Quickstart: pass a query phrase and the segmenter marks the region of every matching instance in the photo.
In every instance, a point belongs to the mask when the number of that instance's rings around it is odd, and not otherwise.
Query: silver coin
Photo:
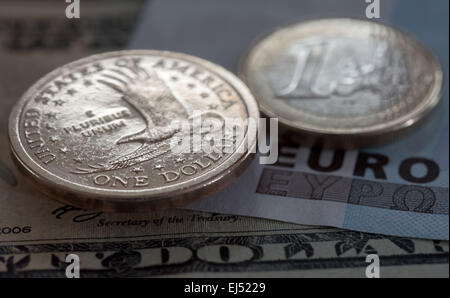
[[[318,19],[289,25],[278,29],[255,42],[242,59],[240,65],[240,76],[253,92],[259,104],[261,112],[270,117],[278,118],[281,126],[305,144],[339,148],[351,148],[385,143],[396,139],[416,126],[438,103],[441,95],[443,78],[441,67],[430,51],[413,38],[388,26],[373,22],[351,19]]]
[[[42,78],[27,91],[13,110],[10,119],[9,133],[13,152],[18,164],[43,192],[55,199],[80,207],[105,211],[141,211],[179,207],[210,194],[222,188],[235,178],[246,168],[255,150],[257,131],[246,126],[245,120],[252,119],[257,120],[259,116],[257,104],[247,87],[235,76],[219,66],[198,58],[178,53],[145,50],[111,52],[85,58],[59,68]],[[213,118],[219,128],[221,141],[206,151],[203,147],[190,151],[175,150],[177,144],[194,137],[193,131],[200,131],[196,144],[203,144],[207,136],[202,120]],[[229,118],[242,120],[243,137],[238,139],[226,130],[225,121]],[[184,131],[173,123],[185,120],[189,129]],[[226,146],[230,146],[228,150],[221,150]]]

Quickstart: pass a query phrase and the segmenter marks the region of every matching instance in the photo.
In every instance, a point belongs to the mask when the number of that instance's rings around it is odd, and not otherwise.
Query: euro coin
[[[271,33],[257,40],[246,53],[241,60],[239,73],[244,82],[249,86],[259,104],[261,112],[269,117],[278,118],[282,131],[286,131],[294,138],[307,145],[334,148],[353,148],[383,144],[397,139],[417,126],[439,102],[442,88],[443,76],[440,65],[430,51],[412,37],[388,26],[374,22],[351,19],[317,19],[288,25],[277,29]]]
[[[222,188],[242,173],[251,160],[255,151],[257,135],[257,124],[249,125],[251,119],[255,124],[259,117],[257,104],[247,87],[234,75],[217,65],[189,55],[164,51],[132,50],[105,53],[88,57],[58,68],[41,79],[29,88],[12,111],[9,122],[9,133],[12,151],[19,166],[37,187],[48,196],[62,202],[87,209],[117,212],[130,212],[156,210],[179,207],[213,193]]]

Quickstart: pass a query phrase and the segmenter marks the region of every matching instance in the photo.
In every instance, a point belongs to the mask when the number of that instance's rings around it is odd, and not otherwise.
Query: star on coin
[[[73,161],[78,164],[82,164],[83,162],[81,158],[74,158]]]
[[[216,110],[218,107],[218,105],[216,104],[210,104],[209,103],[208,108],[212,110]]]
[[[55,106],[62,106],[65,102],[66,101],[60,100],[54,100],[53,102]]]
[[[58,119],[56,118],[56,114],[57,113],[49,112],[45,114],[49,120],[54,120]]]
[[[61,147],[63,148],[59,148],[59,151],[64,154],[65,154],[70,151],[68,149],[67,147]]]
[[[137,174],[138,174],[144,171],[145,170],[141,167],[135,167],[132,171],[136,173]]]
[[[186,160],[180,157],[176,159],[175,162],[178,163],[182,163]]]
[[[54,143],[60,140],[59,139],[57,136],[51,136],[50,139],[50,141]]]
[[[37,103],[42,103],[43,105],[47,105],[49,103],[49,99],[40,97],[38,98],[36,98],[35,101]]]
[[[77,91],[73,89],[68,89],[66,93],[72,96],[77,93]]]
[[[49,123],[48,122],[45,126],[46,129],[49,130],[57,130]]]
[[[158,164],[154,166],[154,169],[158,170],[162,170],[164,167],[162,165]]]

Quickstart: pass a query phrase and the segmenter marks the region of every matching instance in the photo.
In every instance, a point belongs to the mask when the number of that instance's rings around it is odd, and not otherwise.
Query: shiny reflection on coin
[[[413,38],[385,25],[367,21],[348,19],[319,19],[289,25],[278,29],[255,42],[242,59],[240,66],[240,76],[249,87],[257,99],[262,113],[268,116],[279,118],[280,126],[301,142],[305,144],[336,148],[352,148],[386,143],[394,140],[413,128],[436,106],[440,99],[443,77],[440,65],[430,52]]]
[[[173,143],[179,142],[187,137],[173,124],[173,120],[194,120],[198,117],[210,116],[221,121],[227,118],[236,119],[259,119],[257,104],[247,87],[235,76],[217,65],[185,54],[157,51],[140,50],[112,52],[88,57],[61,67],[45,76],[31,87],[12,111],[9,130],[12,151],[18,164],[39,188],[49,196],[62,202],[88,209],[107,211],[143,211],[179,207],[210,194],[225,186],[240,174],[250,162],[256,145],[257,130],[243,127],[244,137],[238,140],[230,134],[222,135],[224,142],[231,141],[233,150],[179,152],[173,150]]]

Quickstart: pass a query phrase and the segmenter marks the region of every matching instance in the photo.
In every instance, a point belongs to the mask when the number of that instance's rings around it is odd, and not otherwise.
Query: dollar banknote
[[[16,206],[6,205],[10,209],[1,211],[0,277],[65,277],[66,257],[70,254],[77,254],[81,263],[80,277],[142,277],[161,276],[196,277],[365,277],[367,255],[377,254],[380,259],[380,277],[448,277],[448,242],[443,242],[401,238],[327,228],[302,226],[280,222],[229,215],[182,211],[150,214],[120,215],[95,213],[43,200],[40,204],[36,204],[37,197],[27,196],[14,196],[23,207],[12,209]],[[1,207],[5,207],[3,198]]]
[[[81,261],[81,277],[145,277],[158,276],[191,277],[366,277],[367,257],[370,253],[380,256],[380,277],[448,277],[449,242],[388,236],[331,228],[307,226],[271,220],[223,214],[184,210],[137,214],[112,214],[90,211],[54,202],[37,193],[16,168],[10,155],[6,128],[9,111],[20,96],[34,81],[55,67],[92,53],[118,49],[125,46],[134,28],[142,1],[82,1],[81,19],[68,21],[64,15],[64,5],[55,5],[56,1],[30,1],[1,1],[0,6],[0,68],[8,70],[0,73],[0,176],[0,277],[65,277],[66,257],[70,254],[77,254]],[[157,1],[146,6],[159,5]]]
[[[448,182],[449,176],[449,153],[448,81],[447,77],[441,103],[425,124],[410,135],[386,146],[352,151],[328,151],[317,148],[311,150],[287,139],[280,139],[279,160],[273,166],[260,165],[257,159],[240,180],[218,194],[190,206],[189,209],[213,212],[219,212],[267,218],[302,224],[325,225],[360,231],[402,236],[448,240],[449,224],[448,210],[449,202]],[[219,63],[231,70],[236,71],[239,58],[254,39],[280,25],[304,18],[338,16],[365,18],[367,3],[358,0],[334,1],[282,1],[275,4],[270,1],[247,1],[243,4],[230,1],[225,4],[218,1],[199,1],[200,9],[195,9],[177,0],[152,2],[131,43],[131,47],[143,47],[162,48],[190,53]],[[430,48],[440,61],[445,72],[448,73],[448,1],[437,1],[433,6],[421,1],[380,1],[380,21],[393,25],[413,35]],[[162,22],[169,14],[176,14],[176,22]],[[182,5],[184,9],[173,12],[172,5]],[[207,19],[209,24],[206,28],[198,19]],[[236,12],[244,9],[246,14]],[[225,13],[228,20],[222,19]]]

